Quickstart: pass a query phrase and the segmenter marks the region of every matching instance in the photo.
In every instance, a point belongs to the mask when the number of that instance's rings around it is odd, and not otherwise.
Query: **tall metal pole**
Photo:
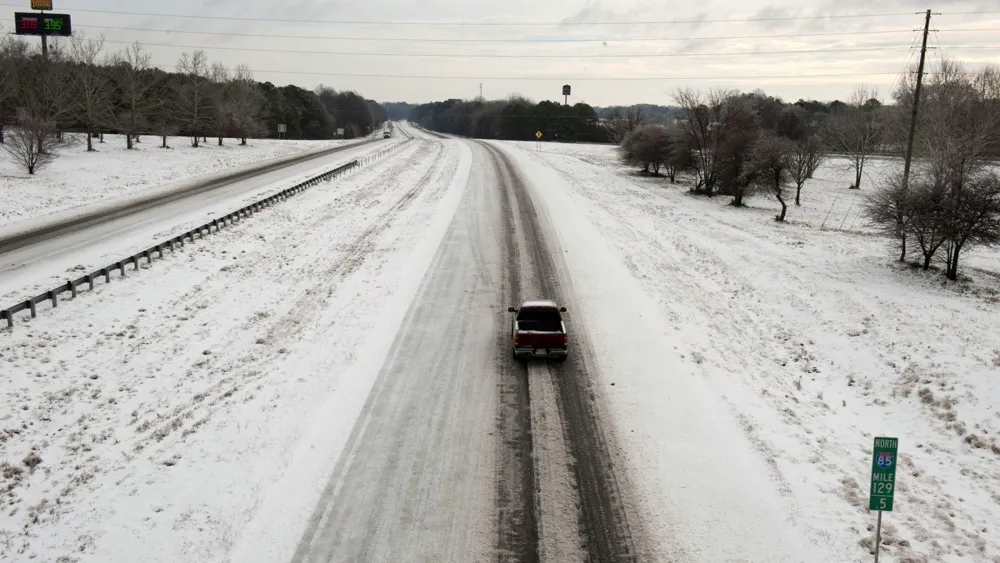
[[[927,9],[925,17],[925,22],[916,85],[914,95],[910,127],[904,166],[903,187],[905,190],[908,186],[908,181],[910,173],[915,132],[918,115],[918,109],[922,87],[922,80],[924,72],[928,38],[931,15],[931,10]]]
[[[43,60],[48,60],[48,53],[47,30],[45,27],[44,11],[40,11],[39,13],[41,21],[41,38]]]
[[[875,541],[875,556],[874,563],[878,563],[879,559],[881,538],[880,537],[881,533],[881,529],[882,511],[878,510],[878,516],[877,525]]]

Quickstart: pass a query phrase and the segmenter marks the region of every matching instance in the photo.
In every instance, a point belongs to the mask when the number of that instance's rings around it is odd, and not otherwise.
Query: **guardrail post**
[[[30,311],[31,317],[34,318],[37,316],[36,307],[34,300],[35,299],[29,299],[26,303]]]
[[[145,250],[144,252],[143,250],[143,255],[147,260],[147,265],[151,265],[152,256],[150,251],[149,250]],[[137,262],[137,268],[138,266],[138,260]]]
[[[71,292],[71,298],[75,299],[77,296],[77,284],[72,280],[68,281]]]
[[[116,266],[120,271],[121,276],[125,278],[125,261],[121,261],[116,264]]]
[[[109,268],[104,268],[103,267],[102,272],[105,277],[106,281],[106,283],[110,283],[111,279],[110,277],[110,273],[111,269]]]
[[[0,318],[5,318],[7,322],[7,328],[12,330],[14,326],[13,321],[13,317],[12,313],[8,310],[2,310],[0,313]]]
[[[135,255],[131,257],[131,263],[132,261],[134,267],[134,271],[138,271],[139,269],[139,262],[138,255]]]
[[[52,290],[46,293],[46,297],[51,300],[52,306],[55,309],[58,305],[58,299],[56,290]]]

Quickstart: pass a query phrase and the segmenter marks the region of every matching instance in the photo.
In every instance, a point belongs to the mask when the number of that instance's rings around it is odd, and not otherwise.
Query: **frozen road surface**
[[[998,521],[997,470],[988,450],[973,451],[950,431],[913,430],[905,425],[927,407],[901,393],[883,428],[857,423],[885,406],[865,400],[863,386],[828,380],[824,403],[819,369],[850,371],[826,343],[847,325],[823,308],[810,312],[810,326],[766,293],[768,276],[832,296],[831,272],[804,263],[791,274],[768,270],[784,250],[780,237],[850,236],[801,230],[776,235],[774,222],[760,222],[656,186],[639,185],[613,162],[612,148],[484,142],[442,137],[401,124],[397,134],[415,138],[384,159],[273,208],[111,285],[105,285],[0,335],[0,561],[317,563],[352,562],[542,563],[585,562],[843,562],[868,560],[872,518],[863,508],[867,433],[887,431],[949,451],[962,462],[940,463],[927,451],[911,454],[919,475],[896,501],[914,514],[893,514],[884,560],[989,561],[1000,547],[988,533]],[[568,308],[571,355],[566,363],[520,365],[510,355],[508,306],[530,298],[552,298]],[[920,518],[921,501],[947,507],[950,497],[930,494],[924,471],[949,482],[964,504],[950,515],[980,533],[961,535],[937,517]],[[967,296],[938,297],[943,316],[965,315],[973,326],[997,322]],[[921,290],[872,265],[870,272],[910,300]],[[972,403],[958,415],[994,434],[987,408]],[[771,308],[797,331],[781,335],[760,315]],[[1000,348],[991,332],[968,330],[978,349]],[[996,398],[996,387],[983,386],[981,395]],[[727,368],[726,349],[741,353]],[[808,264],[835,263],[822,254]],[[874,282],[855,291],[879,292]]]

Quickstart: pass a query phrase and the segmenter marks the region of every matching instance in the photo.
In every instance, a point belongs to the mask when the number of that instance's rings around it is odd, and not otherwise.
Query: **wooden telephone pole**
[[[910,127],[905,158],[903,182],[903,188],[907,190],[911,166],[913,147],[918,114],[918,110],[922,86],[922,81],[924,73],[929,30],[932,12],[928,9],[925,15],[925,22],[915,90],[914,95]]]

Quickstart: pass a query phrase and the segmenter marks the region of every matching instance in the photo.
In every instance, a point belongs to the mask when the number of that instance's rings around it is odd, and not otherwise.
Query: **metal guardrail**
[[[14,315],[24,311],[29,311],[32,318],[37,317],[37,306],[49,301],[54,309],[58,305],[60,295],[71,293],[71,298],[76,298],[80,289],[85,286],[92,291],[97,281],[103,278],[105,283],[110,283],[114,272],[119,272],[118,278],[126,277],[126,267],[132,265],[132,271],[139,270],[141,261],[151,265],[154,258],[163,259],[165,249],[173,252],[176,246],[184,246],[186,241],[194,242],[196,238],[200,239],[236,222],[253,216],[253,214],[300,193],[313,186],[333,179],[355,168],[368,164],[406,145],[411,138],[341,166],[286,189],[251,203],[237,210],[203,224],[179,235],[74,280],[69,281],[44,293],[0,310],[0,319],[6,320],[7,329],[14,329]]]

